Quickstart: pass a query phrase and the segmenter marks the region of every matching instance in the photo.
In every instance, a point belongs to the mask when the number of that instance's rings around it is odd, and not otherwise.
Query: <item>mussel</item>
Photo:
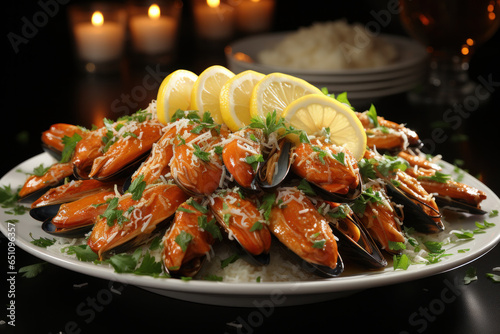
[[[228,239],[233,241],[232,244],[242,259],[254,265],[267,265],[270,259],[269,252],[271,244],[271,236],[268,227],[262,214],[253,200],[243,196],[242,193],[233,189],[217,191],[210,197],[210,207],[214,216]]]
[[[337,242],[328,222],[317,210],[309,198],[304,195],[301,191],[294,187],[280,187],[276,191],[269,218],[269,228],[272,233],[299,264],[302,268],[322,277],[335,277],[341,274],[344,268],[343,262],[338,250]]]
[[[362,180],[356,160],[348,150],[330,143],[318,139],[314,139],[309,143],[302,143],[295,147],[294,152],[294,159],[292,165],[292,171],[298,176],[308,181],[319,196],[326,200],[339,203],[352,202],[361,195],[362,187]]]
[[[66,179],[72,180],[73,173],[71,163],[62,163],[56,162],[49,167],[42,175],[30,175],[26,180],[19,192],[20,201],[25,202],[32,201],[40,196],[52,188],[61,185]]]
[[[191,199],[179,206],[173,222],[167,230],[163,238],[163,250],[162,255],[164,267],[171,275],[176,276],[192,277],[200,270],[206,258],[206,254],[211,251],[211,247],[216,239],[221,240],[222,238],[219,228],[211,212],[207,207]]]
[[[387,266],[387,262],[376,243],[367,229],[350,208],[350,207],[344,204],[332,208],[330,203],[324,203],[319,207],[319,211],[324,213],[335,235],[338,239],[339,252],[343,257],[359,264],[367,268],[377,269]]]
[[[286,139],[282,139],[277,147],[275,146],[268,155],[266,161],[259,167],[256,180],[259,188],[267,191],[271,191],[281,185],[288,176],[289,174],[293,159],[292,152],[293,144]]]
[[[166,183],[158,183],[147,187],[142,193],[140,198],[136,199],[133,194],[127,193],[113,199],[108,205],[109,214],[102,214],[97,218],[87,243],[94,252],[102,259],[106,252],[122,250],[128,247],[135,247],[149,240],[158,232],[165,229],[174,215],[178,207],[187,200],[187,196],[180,188],[175,185]]]
[[[71,124],[61,123],[57,123],[52,125],[51,125],[49,129],[43,132],[41,138],[42,145],[42,149],[58,161],[61,161],[62,157],[62,153],[64,149],[65,145],[65,138],[71,138],[76,135],[81,138],[89,131],[81,127]]]

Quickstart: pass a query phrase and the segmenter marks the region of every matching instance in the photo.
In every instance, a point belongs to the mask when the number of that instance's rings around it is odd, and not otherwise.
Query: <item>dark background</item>
[[[21,162],[41,152],[40,133],[54,123],[65,122],[89,127],[96,121],[95,114],[112,118],[122,116],[111,108],[112,102],[132,92],[155,65],[138,63],[129,52],[122,63],[122,72],[112,76],[89,76],[81,72],[75,59],[66,11],[68,4],[60,4],[57,12],[26,44],[20,45],[18,54],[14,52],[6,37],[9,32],[20,34],[24,17],[31,21],[41,7],[38,2],[22,0],[3,3],[3,67],[2,76],[3,128],[0,132],[4,151],[0,166],[1,176]],[[425,328],[408,324],[408,317],[438,299],[447,281],[463,280],[467,266],[422,280],[367,290],[346,298],[307,306],[278,308],[256,328],[243,328],[240,332],[252,333],[289,332],[293,330],[344,332],[368,332],[379,329],[392,334],[401,332],[494,333],[500,324],[497,314],[500,308],[499,285],[484,278],[484,274],[499,265],[500,251],[498,247],[474,263],[480,279],[468,286],[460,286],[460,296],[437,317],[428,319]],[[132,286],[125,286],[121,295],[114,294],[112,299],[88,324],[74,312],[80,303],[109,287],[109,282],[69,271],[49,264],[44,272],[34,279],[17,278],[17,333],[59,333],[70,320],[76,321],[81,333],[134,332],[148,333],[154,330],[181,332],[236,333],[235,328],[226,324],[239,320],[249,321],[256,309],[219,307],[185,302],[159,296]],[[500,94],[495,91],[491,101],[474,112],[457,129],[443,128],[448,139],[436,146],[436,153],[441,153],[446,161],[465,160],[465,167],[498,194],[500,186],[497,167]],[[363,23],[374,21],[373,10],[378,13],[387,7],[384,1],[294,1],[278,0],[273,31],[293,30],[317,21],[333,20],[344,17]],[[159,71],[166,74],[179,67],[199,73],[210,64],[225,64],[222,45],[203,43],[194,35],[190,3],[185,0],[177,56],[172,63],[160,67]],[[425,108],[409,105],[404,93],[376,101],[379,114],[397,122],[403,122],[418,132],[422,139],[431,138],[436,122],[441,121],[446,108]],[[499,33],[480,48],[472,59],[470,71],[472,78],[492,74],[494,82],[499,82]],[[17,267],[39,262],[36,258],[18,249],[17,254]],[[382,32],[405,35],[398,21],[394,16]],[[138,107],[144,107],[157,95],[154,88],[143,98],[135,101]],[[6,239],[1,236],[2,254],[6,254]],[[81,289],[72,286],[82,283],[89,283]],[[2,299],[5,279],[1,275]],[[0,324],[0,332],[11,328]],[[0,320],[7,320],[0,311]]]

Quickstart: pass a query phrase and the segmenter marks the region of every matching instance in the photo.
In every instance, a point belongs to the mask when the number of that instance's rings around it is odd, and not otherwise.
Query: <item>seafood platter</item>
[[[436,156],[430,157],[420,151],[422,143],[417,133],[407,126],[387,120],[374,107],[362,112],[353,110],[344,96],[333,96],[297,78],[282,74],[246,73],[235,75],[226,69],[215,66],[198,76],[183,70],[173,72],[160,87],[157,99],[135,113],[113,120],[105,119],[102,126],[88,129],[72,124],[56,123],[41,134],[41,154],[19,165],[1,179],[1,188],[13,190],[15,201],[2,207],[0,229],[6,236],[11,223],[16,223],[16,244],[37,257],[69,269],[100,277],[129,283],[172,297],[212,304],[244,306],[259,298],[267,298],[277,289],[288,296],[287,305],[331,299],[363,289],[421,278],[457,267],[473,260],[493,248],[500,240],[497,212],[500,206],[498,197],[481,182]],[[208,103],[199,92],[210,90],[210,81],[222,73],[227,75],[217,92],[221,109],[207,107]],[[279,85],[295,92],[281,98],[282,109],[265,98]],[[250,84],[245,94],[247,106],[238,112],[235,89]],[[13,208],[25,207],[25,213],[12,214]],[[182,102],[175,101],[178,96],[189,96]]]

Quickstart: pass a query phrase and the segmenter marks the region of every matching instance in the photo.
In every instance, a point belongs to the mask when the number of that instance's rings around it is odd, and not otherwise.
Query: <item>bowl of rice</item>
[[[427,53],[423,47],[407,37],[373,33],[359,23],[350,24],[343,20],[324,22],[317,22],[308,27],[302,27],[295,31],[278,32],[252,36],[239,40],[227,46],[225,52],[229,69],[236,73],[248,70],[252,70],[265,74],[276,72],[287,73],[301,78],[321,88],[325,87],[332,93],[336,94],[347,91],[350,102],[364,100],[371,102],[380,97],[407,91],[422,81],[426,66]]]

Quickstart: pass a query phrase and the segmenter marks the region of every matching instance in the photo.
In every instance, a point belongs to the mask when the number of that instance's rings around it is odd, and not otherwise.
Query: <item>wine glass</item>
[[[410,101],[421,104],[434,105],[454,105],[462,102],[467,97],[478,93],[480,88],[482,96],[489,96],[487,90],[470,79],[468,74],[469,62],[477,47],[489,39],[497,30],[500,24],[500,0],[400,0],[400,18],[403,26],[411,36],[424,45],[430,57],[430,66],[428,75],[423,84],[409,93]]]

